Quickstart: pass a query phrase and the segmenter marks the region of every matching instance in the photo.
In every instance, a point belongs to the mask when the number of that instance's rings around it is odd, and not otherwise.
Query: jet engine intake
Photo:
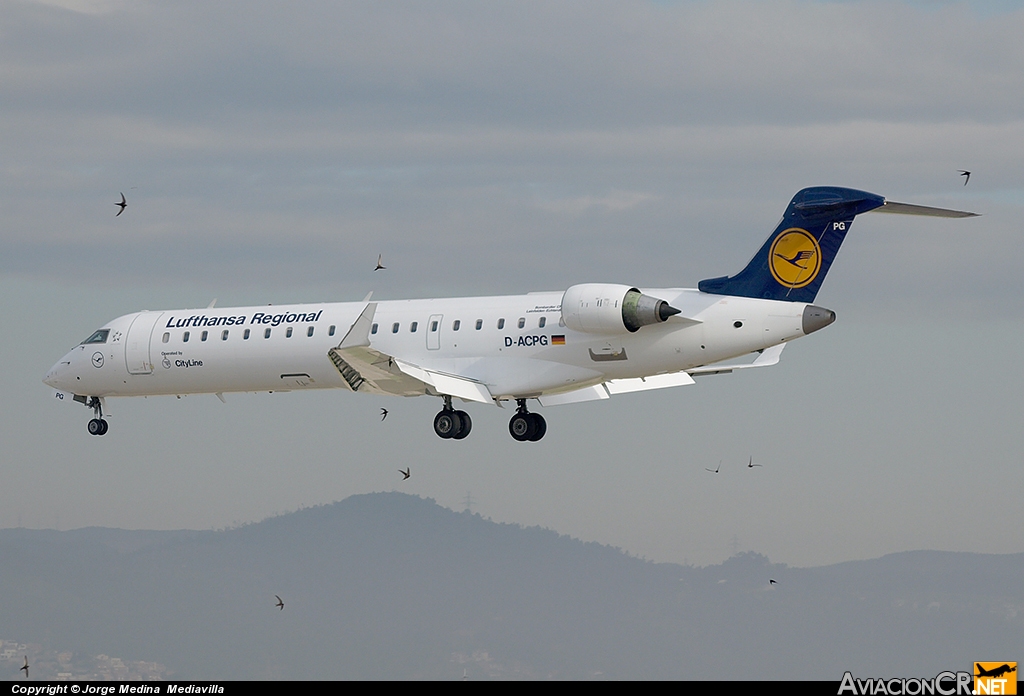
[[[581,332],[610,334],[637,331],[644,326],[660,323],[681,312],[663,300],[642,294],[637,288],[615,284],[581,284],[570,287],[563,295],[561,306],[562,319],[567,327]]]

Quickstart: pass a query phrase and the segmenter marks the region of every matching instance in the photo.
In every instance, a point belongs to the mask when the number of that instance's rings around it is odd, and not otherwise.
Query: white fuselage
[[[801,318],[808,304],[708,294],[689,289],[643,289],[680,310],[680,315],[636,331],[599,334],[572,330],[561,322],[562,291],[513,296],[377,301],[368,348],[397,360],[483,384],[495,401],[567,392],[603,382],[677,372],[745,355],[804,335]],[[102,328],[109,330],[104,342],[77,345],[50,370],[44,382],[60,391],[83,396],[105,397],[174,394],[276,391],[315,388],[342,388],[348,386],[327,352],[340,344],[368,303],[350,302],[141,312],[116,318]],[[424,385],[392,392],[405,395],[436,393]]]

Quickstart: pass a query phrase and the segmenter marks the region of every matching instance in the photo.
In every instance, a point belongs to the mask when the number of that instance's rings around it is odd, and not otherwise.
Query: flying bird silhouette
[[[283,610],[284,606],[284,603],[282,599],[278,595],[274,595],[278,601],[275,605],[280,609],[278,610]]]
[[[764,466],[760,464],[756,464],[756,465],[752,463],[752,455],[748,463],[748,468],[758,467],[762,467]]]
[[[120,216],[124,211],[127,206],[126,200],[122,191],[121,194],[121,202],[114,204],[120,207],[119,212],[114,217]]]
[[[800,264],[799,261],[803,261],[813,256],[814,252],[813,250],[803,250],[798,252],[793,258],[788,258],[776,251],[775,255],[794,266],[798,268],[806,270],[806,266]]]
[[[719,473],[722,461],[720,459],[720,462],[718,466],[715,470],[711,470],[711,469],[705,467],[705,470],[716,474]]]
[[[770,586],[771,585],[779,584],[773,579],[769,579]]]
[[[966,186],[969,180],[971,173],[970,171],[964,170],[958,170],[960,173],[960,175],[965,177],[964,186]]]
[[[405,470],[399,470],[400,473],[403,474],[403,481],[408,479],[409,477],[410,479],[411,471],[411,467],[407,467],[407,469]]]
[[[386,267],[382,265],[382,254],[379,254],[378,260],[375,268],[374,271],[385,269],[386,269]]]
[[[386,408],[382,408],[380,409],[382,417],[381,421],[385,420],[389,412]]]
[[[29,664],[27,658],[27,656],[25,656],[25,662],[23,666],[19,669],[19,671],[23,671],[25,672],[26,680],[29,676]]]

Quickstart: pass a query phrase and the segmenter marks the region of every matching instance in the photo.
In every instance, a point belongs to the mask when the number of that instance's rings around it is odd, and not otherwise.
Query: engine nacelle
[[[563,295],[561,306],[562,320],[568,328],[582,332],[611,334],[637,331],[643,326],[664,322],[670,317],[681,312],[664,301],[642,294],[637,288],[616,284],[581,284],[570,287]]]

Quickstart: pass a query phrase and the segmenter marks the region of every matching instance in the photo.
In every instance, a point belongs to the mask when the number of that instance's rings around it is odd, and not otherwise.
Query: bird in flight
[[[780,253],[776,252],[775,255],[792,265],[798,268],[806,270],[806,266],[800,264],[799,261],[803,261],[813,256],[814,252],[813,250],[803,250],[798,252],[793,258],[788,258]]]
[[[715,474],[719,473],[722,461],[721,459],[718,466],[715,470],[712,470],[705,467],[705,470]]]
[[[966,186],[969,180],[971,173],[970,171],[964,170],[958,170],[960,173],[960,175],[965,177],[964,185]]]
[[[29,664],[27,658],[27,656],[25,656],[25,662],[23,666],[19,669],[19,671],[23,671],[25,672],[26,680],[29,676]]]
[[[386,267],[382,265],[382,254],[379,254],[378,260],[375,268],[374,271],[385,269],[386,269]]]
[[[281,596],[275,595],[277,602],[275,605],[276,606],[281,610],[283,610],[284,606],[284,601],[279,597]]]
[[[386,408],[382,408],[380,409],[382,417],[381,421],[385,420],[389,412]]]
[[[126,200],[122,191],[121,194],[121,202],[114,204],[120,207],[119,212],[114,217],[120,216],[124,211],[127,206]]]
[[[753,464],[752,461],[752,455],[748,463],[748,468],[759,467],[763,467],[763,465],[761,464]]]
[[[399,472],[403,475],[403,481],[408,479],[409,478],[410,478],[411,473],[411,468],[409,467],[408,466],[406,470],[401,470],[400,468]]]
[[[775,585],[779,583],[773,579],[769,579],[770,586],[771,585]]]

